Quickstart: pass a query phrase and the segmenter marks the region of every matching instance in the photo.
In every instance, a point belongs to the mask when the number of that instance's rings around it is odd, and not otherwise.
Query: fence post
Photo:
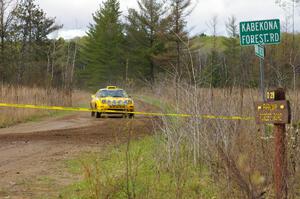
[[[274,173],[275,187],[275,191],[276,199],[287,199],[288,195],[287,182],[287,169],[286,138],[286,124],[274,124],[275,146],[275,158]],[[284,100],[286,99],[285,95],[285,91],[282,89],[279,89],[275,90],[275,99],[272,101],[277,101]]]

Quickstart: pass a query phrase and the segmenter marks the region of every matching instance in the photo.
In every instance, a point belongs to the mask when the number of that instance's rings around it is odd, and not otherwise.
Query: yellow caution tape
[[[161,113],[141,112],[133,112],[121,111],[107,110],[103,111],[101,110],[102,113],[133,114],[137,115],[154,116],[159,116],[180,117],[195,117],[203,119],[207,119],[226,120],[244,120],[246,121],[253,120],[256,118],[252,117],[232,116],[224,116],[204,115],[183,114],[169,113]],[[86,112],[90,112],[94,111],[95,112],[99,111],[99,110],[87,108],[75,107],[70,107],[50,106],[33,105],[23,104],[16,104],[0,103],[0,107],[20,108],[37,109],[52,110],[67,111]]]

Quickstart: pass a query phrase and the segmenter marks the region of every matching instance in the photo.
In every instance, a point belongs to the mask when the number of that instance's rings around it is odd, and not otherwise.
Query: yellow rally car
[[[133,118],[135,114],[131,113],[128,114],[124,113],[119,113],[105,112],[108,111],[119,111],[134,112],[134,103],[130,96],[128,96],[126,92],[122,89],[119,88],[115,86],[109,86],[105,88],[98,90],[96,94],[91,96],[92,98],[90,105],[91,109],[93,109],[97,111],[92,111],[91,115],[97,117],[95,118],[99,118],[101,117],[103,113],[114,114],[121,114],[125,117],[129,116],[129,118]]]

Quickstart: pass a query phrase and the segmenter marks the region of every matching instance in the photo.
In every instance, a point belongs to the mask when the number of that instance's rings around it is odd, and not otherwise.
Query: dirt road
[[[67,172],[66,160],[71,159],[85,152],[98,152],[109,144],[118,144],[125,140],[128,134],[127,128],[129,123],[136,137],[143,136],[153,131],[151,119],[142,116],[138,116],[133,120],[118,118],[104,118],[98,119],[90,117],[90,113],[74,113],[74,114],[58,118],[45,119],[39,122],[32,122],[18,125],[4,129],[0,129],[0,198],[53,198],[57,198],[61,188],[70,184],[79,179],[81,176],[74,176]],[[138,110],[145,111],[151,110],[150,106],[138,101],[137,106]]]

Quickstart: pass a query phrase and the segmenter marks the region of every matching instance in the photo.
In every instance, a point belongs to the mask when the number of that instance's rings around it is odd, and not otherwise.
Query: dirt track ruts
[[[8,128],[0,129],[0,198],[32,198],[49,197],[57,198],[59,191],[62,187],[70,184],[79,179],[81,176],[73,176],[66,171],[65,160],[71,159],[84,152],[98,152],[109,144],[117,144],[127,139],[128,133],[128,128],[133,129],[134,137],[139,137],[151,133],[153,129],[153,125],[150,118],[139,116],[132,120],[117,118],[104,118],[98,119],[90,117],[90,113],[75,113],[70,115],[58,118],[49,118],[39,122],[32,122],[21,124]],[[153,108],[144,103],[138,102],[137,106],[140,111],[149,111]],[[49,187],[49,182],[45,183],[45,179],[53,181]]]

